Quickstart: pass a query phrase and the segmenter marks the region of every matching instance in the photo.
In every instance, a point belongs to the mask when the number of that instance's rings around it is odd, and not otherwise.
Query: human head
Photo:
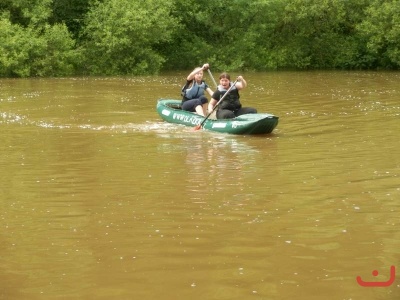
[[[228,73],[224,72],[225,73],[220,74],[219,78],[220,80],[220,85],[224,88],[226,89],[229,88],[230,79],[230,75]]]
[[[199,68],[197,73],[195,75],[195,80],[199,82],[202,80],[203,76],[203,70],[200,68]]]
[[[225,78],[229,80],[230,80],[230,75],[228,73],[224,72],[220,74],[219,79],[222,80],[220,79]]]

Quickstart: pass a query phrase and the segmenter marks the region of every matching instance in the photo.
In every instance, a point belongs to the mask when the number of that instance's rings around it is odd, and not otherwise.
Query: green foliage
[[[36,76],[59,76],[72,75],[74,72],[74,67],[78,60],[79,56],[78,52],[74,49],[75,43],[70,34],[67,28],[64,24],[57,24],[52,26],[48,25],[45,26],[43,34],[38,36],[36,46],[31,53],[31,57],[33,58],[32,69],[32,73]]]
[[[366,18],[358,26],[359,31],[366,38],[366,52],[369,57],[371,57],[370,63],[370,67],[396,68],[400,67],[400,2],[396,0],[385,1],[381,0],[374,0],[366,11]]]
[[[32,47],[31,35],[31,30],[25,30],[22,26],[13,24],[8,20],[7,16],[3,15],[0,20],[0,76],[5,77],[13,77],[15,76],[24,77],[32,75],[30,71],[29,52]]]
[[[52,0],[2,0],[2,3],[0,5],[0,13],[5,12],[9,13],[9,17],[12,23],[19,24],[23,26],[33,25],[34,26],[39,26],[44,24],[52,13],[51,6]]]
[[[282,65],[278,64],[278,67],[294,67],[302,69],[311,68],[343,68],[350,67],[358,52],[356,41],[358,40],[354,31],[354,22],[359,22],[361,17],[357,12],[362,11],[365,5],[362,1],[356,1],[326,0],[322,1],[318,0],[292,0],[287,2],[283,14],[280,18],[279,24],[276,28],[277,36],[277,44],[274,48],[279,54],[276,58]],[[346,57],[345,61],[342,60]]]
[[[154,49],[159,43],[170,41],[173,33],[178,27],[177,19],[169,15],[173,6],[173,1],[167,1],[145,0],[141,1],[119,0],[110,0],[97,3],[93,6],[87,16],[87,21],[84,33],[86,56],[86,66],[90,74],[114,75],[119,74],[149,74],[157,72],[165,59]]]
[[[182,26],[182,30],[174,37],[176,42],[165,49],[164,53],[173,53],[168,56],[167,68],[179,67],[184,68],[190,68],[201,63],[208,62],[218,69],[230,70],[252,68],[258,37],[258,32],[251,31],[254,15],[259,9],[255,3],[241,0],[229,1],[225,0],[221,1],[193,0],[177,0],[175,16],[182,16],[181,22]]]
[[[75,39],[78,39],[80,33],[84,24],[84,20],[85,16],[89,9],[89,0],[52,0],[52,11],[53,13],[50,19],[51,24],[61,23],[65,23]]]
[[[74,65],[78,57],[74,48],[74,43],[65,25],[57,25],[53,26],[47,25],[39,30],[31,26],[25,27],[10,22],[7,15],[3,14],[0,20],[0,76],[7,77],[49,76],[60,76],[73,74],[74,70]]]
[[[400,2],[396,0],[223,0],[216,1],[202,0],[50,0],[1,0],[0,5],[0,76],[61,76],[81,73],[100,75],[123,75],[154,74],[161,70],[186,69],[208,62],[215,71],[289,69],[400,69]]]

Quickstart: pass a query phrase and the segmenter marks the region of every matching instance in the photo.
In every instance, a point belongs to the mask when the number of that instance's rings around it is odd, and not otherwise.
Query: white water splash
[[[41,120],[37,121],[31,120],[26,116],[13,113],[5,112],[0,112],[0,124],[18,124],[26,126],[36,126],[41,128],[52,129],[75,129],[82,130],[105,131],[109,131],[119,133],[142,132],[148,132],[163,133],[182,130],[183,126],[179,126],[172,124],[164,122],[157,122],[147,121],[144,123],[110,124],[112,125],[86,124],[58,124],[57,122],[51,121]]]

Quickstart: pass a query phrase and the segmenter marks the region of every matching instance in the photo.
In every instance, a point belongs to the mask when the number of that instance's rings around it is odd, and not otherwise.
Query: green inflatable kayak
[[[202,127],[203,129],[222,133],[247,135],[254,134],[267,134],[272,132],[278,123],[278,117],[267,113],[259,113],[255,114],[247,114],[231,119],[214,119],[208,118],[204,123]],[[194,127],[199,126],[205,118],[195,113],[181,110],[181,100],[161,99],[157,101],[157,111],[162,119],[170,123],[174,123]]]

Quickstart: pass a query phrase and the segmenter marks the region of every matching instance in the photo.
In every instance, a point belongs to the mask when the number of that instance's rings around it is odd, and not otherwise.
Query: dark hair
[[[219,77],[219,79],[225,78],[229,80],[230,80],[230,75],[228,73],[224,72],[225,73],[221,73]]]

